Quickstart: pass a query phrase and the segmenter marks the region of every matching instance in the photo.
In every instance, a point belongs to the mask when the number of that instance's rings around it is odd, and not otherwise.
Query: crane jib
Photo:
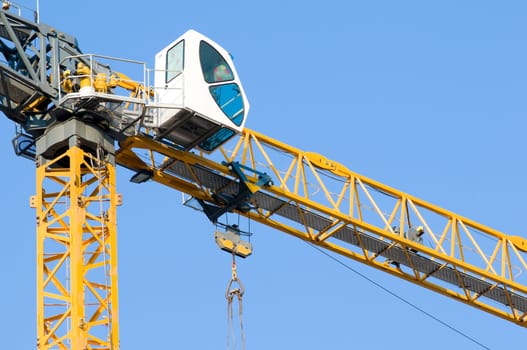
[[[490,266],[485,268],[451,255],[440,245],[435,250],[410,241],[389,230],[372,226],[366,218],[344,215],[340,212],[303,198],[281,186],[260,187],[250,196],[251,210],[240,210],[230,207],[226,210],[233,210],[254,220],[397,276],[521,325],[526,326],[527,304],[527,288],[512,278],[507,278],[493,273]],[[154,170],[152,180],[188,193],[203,203],[217,209],[227,207],[227,203],[216,200],[216,192],[234,199],[241,187],[239,177],[233,175],[226,166],[202,156],[184,153],[143,137],[133,137],[123,143],[117,154],[117,163],[132,169],[150,168]],[[162,168],[148,165],[132,155],[144,149],[157,153],[169,159]],[[248,137],[262,147],[269,143],[270,147],[276,147],[273,140],[248,130],[237,143],[246,145]],[[385,262],[397,262],[397,268]],[[246,159],[251,159],[256,155],[250,154]],[[235,155],[231,154],[228,159],[235,159]],[[257,148],[248,146],[246,150]],[[381,190],[377,194],[386,195]],[[395,196],[391,192],[388,197]]]

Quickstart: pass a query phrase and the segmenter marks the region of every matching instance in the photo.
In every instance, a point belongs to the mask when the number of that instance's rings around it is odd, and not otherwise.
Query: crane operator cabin
[[[249,108],[249,104],[229,53],[214,41],[193,30],[189,30],[157,54],[155,58],[155,110],[150,121],[145,121],[145,126],[158,128],[161,136],[188,150],[196,146],[207,152],[212,151],[243,129]]]

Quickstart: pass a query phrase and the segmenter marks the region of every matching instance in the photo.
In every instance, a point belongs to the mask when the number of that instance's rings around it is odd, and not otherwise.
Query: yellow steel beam
[[[119,348],[118,337],[117,262],[116,229],[116,207],[118,203],[115,182],[115,169],[112,164],[96,158],[77,147],[73,147],[57,158],[36,168],[37,191],[30,204],[36,209],[37,225],[37,329],[39,350],[56,349],[103,349],[114,350]]]
[[[224,163],[236,162],[262,173],[271,174],[274,185],[262,188],[252,198],[252,210],[238,212],[263,224],[414,283],[518,324],[527,327],[527,267],[525,251],[527,241],[524,237],[508,235],[349,170],[346,166],[312,152],[306,152],[246,128],[242,135],[231,143],[231,150],[224,148],[212,154],[197,154],[181,151],[147,137],[135,136],[125,140],[117,154],[117,163],[135,171],[144,170],[151,172],[153,180],[209,203],[219,205],[215,200],[215,194],[232,189],[239,180]],[[419,226],[423,228],[422,240],[410,238],[408,231]],[[398,266],[385,262],[387,256],[399,256]],[[250,172],[246,173],[249,182],[256,183],[258,179]],[[272,208],[265,204],[266,200],[280,205]],[[209,175],[219,181],[206,181]]]

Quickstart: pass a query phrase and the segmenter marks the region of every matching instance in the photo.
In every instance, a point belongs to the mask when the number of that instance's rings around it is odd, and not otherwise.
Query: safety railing
[[[103,100],[126,103],[126,109],[133,110],[139,105],[143,106],[147,104],[148,96],[148,90],[145,83],[146,79],[146,66],[144,62],[99,55],[89,54],[84,55],[69,56],[60,61],[61,70],[58,72],[59,76],[55,78],[59,85],[57,89],[59,92],[59,104],[62,105],[71,100],[89,97],[97,97]],[[140,78],[134,78],[119,72],[125,71],[129,74]],[[115,70],[109,67],[119,67],[119,71]]]

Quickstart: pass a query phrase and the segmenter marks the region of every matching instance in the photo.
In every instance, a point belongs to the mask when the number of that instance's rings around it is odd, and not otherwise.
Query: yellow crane
[[[204,212],[213,223],[228,213],[234,213],[448,297],[523,327],[527,326],[526,238],[506,234],[354,172],[345,165],[317,153],[304,151],[244,127],[249,105],[231,58],[221,46],[196,31],[188,31],[156,55],[156,67],[151,71],[141,62],[82,53],[74,37],[23,17],[4,6],[0,13],[0,50],[4,59],[0,68],[1,111],[19,127],[14,142],[16,154],[36,161],[36,193],[31,198],[31,206],[36,209],[37,241],[37,349],[119,349],[119,329],[117,267],[117,208],[122,202],[116,190],[115,167],[119,165],[133,171],[132,182],[141,183],[151,180],[188,195],[186,204]],[[243,256],[250,255],[250,248],[224,235],[223,248]],[[113,71],[111,66],[119,66],[127,75]]]

